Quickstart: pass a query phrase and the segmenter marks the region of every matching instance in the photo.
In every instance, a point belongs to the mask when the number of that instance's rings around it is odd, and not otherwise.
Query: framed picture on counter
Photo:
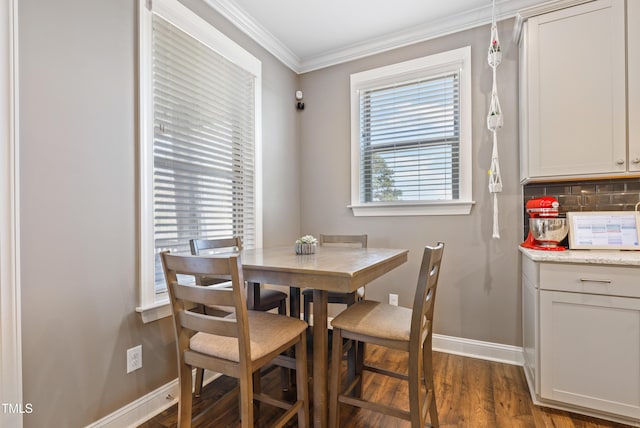
[[[569,225],[569,249],[623,250],[640,250],[640,211],[594,211],[592,212],[567,212],[567,218]]]

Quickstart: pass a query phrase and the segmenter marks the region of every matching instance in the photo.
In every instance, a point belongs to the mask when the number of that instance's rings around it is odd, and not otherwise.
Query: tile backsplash
[[[527,201],[533,198],[544,196],[553,196],[559,201],[561,214],[571,211],[625,211],[634,210],[635,206],[640,200],[640,178],[626,178],[624,179],[596,180],[531,183],[523,186],[523,210]],[[524,217],[524,223],[525,237],[528,232],[528,215],[525,210]]]

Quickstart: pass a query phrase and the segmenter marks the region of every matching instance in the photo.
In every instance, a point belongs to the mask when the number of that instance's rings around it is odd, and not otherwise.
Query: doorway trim
[[[19,205],[18,182],[19,178],[18,143],[18,0],[0,1],[0,59],[1,63],[0,68],[0,315],[0,404],[0,425],[4,426],[23,427],[23,411],[25,407],[22,396],[21,314],[19,252]]]

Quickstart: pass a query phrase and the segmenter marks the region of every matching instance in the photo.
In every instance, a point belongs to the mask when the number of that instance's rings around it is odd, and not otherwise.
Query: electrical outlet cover
[[[390,293],[389,296],[389,304],[391,305],[398,306],[398,296],[399,295]]]
[[[140,344],[134,347],[127,350],[127,373],[130,373],[142,367],[142,348]]]

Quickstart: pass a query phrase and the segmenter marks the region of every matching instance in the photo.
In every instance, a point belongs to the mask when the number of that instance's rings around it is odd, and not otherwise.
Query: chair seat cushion
[[[248,311],[248,315],[250,334],[251,359],[256,360],[270,353],[307,330],[307,323],[298,319],[266,312],[254,311]],[[232,361],[239,362],[239,348],[237,338],[221,336],[198,332],[190,340],[190,349],[194,351]]]
[[[379,338],[403,341],[409,341],[412,314],[412,310],[404,307],[390,305],[375,301],[363,300],[347,308],[334,318],[331,323],[334,328],[338,328],[355,333],[369,336]]]
[[[268,306],[277,307],[279,303],[287,298],[287,294],[284,292],[276,290],[264,288],[260,288],[260,306]]]

